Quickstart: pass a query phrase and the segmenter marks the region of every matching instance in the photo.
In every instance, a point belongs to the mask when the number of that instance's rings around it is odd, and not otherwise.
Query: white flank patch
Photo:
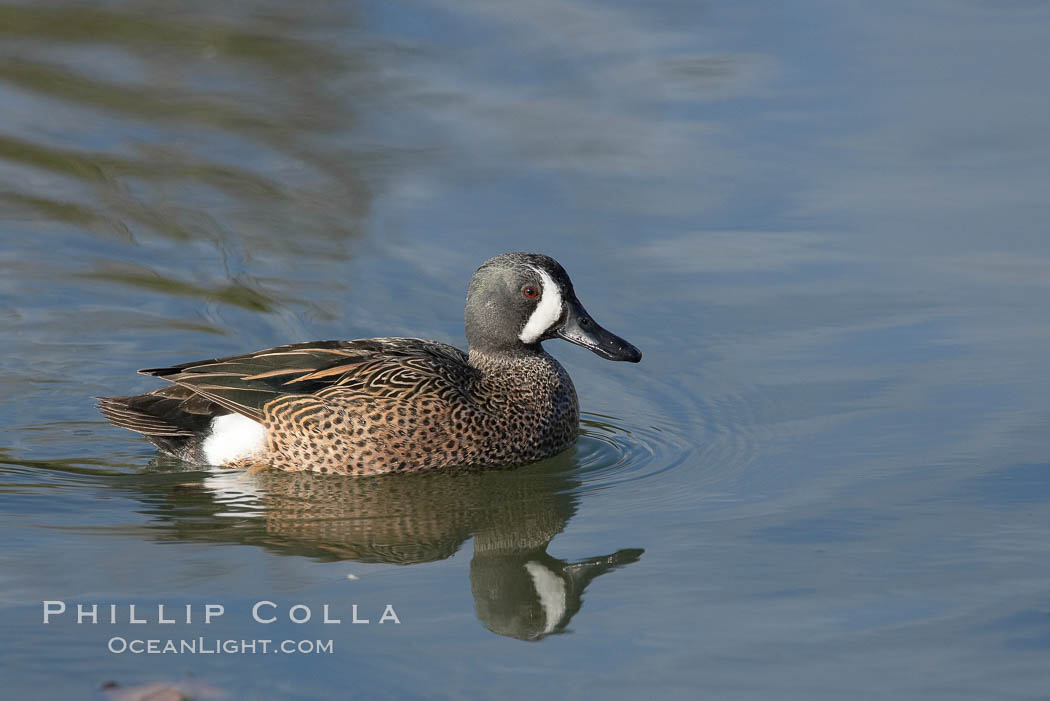
[[[534,268],[541,278],[542,282],[542,296],[538,305],[529,318],[518,338],[525,344],[533,344],[560,318],[562,310],[562,300],[560,290],[555,282],[545,270]]]
[[[563,580],[552,571],[537,562],[533,561],[524,565],[531,578],[540,598],[540,602],[546,617],[545,634],[552,632],[566,611],[566,586]]]
[[[206,462],[212,465],[222,465],[238,459],[248,457],[262,450],[264,446],[265,430],[261,424],[242,415],[234,413],[221,416],[213,419],[210,434],[203,442],[202,449]]]

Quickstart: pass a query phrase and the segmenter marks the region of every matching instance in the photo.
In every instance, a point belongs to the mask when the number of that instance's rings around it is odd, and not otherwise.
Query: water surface
[[[1050,12],[1042,2],[738,3],[441,2],[259,3],[13,3],[0,7],[0,427],[0,676],[12,698],[93,698],[107,679],[130,685],[195,678],[239,698],[489,698],[1043,698],[1050,678],[1050,241],[1048,237]],[[645,352],[640,366],[609,363],[567,343],[546,344],[573,375],[585,414],[584,436],[570,452],[516,471],[361,480],[200,470],[157,456],[148,443],[101,420],[91,397],[145,391],[157,385],[135,369],[307,340],[409,334],[461,346],[465,282],[483,259],[506,250],[544,251],[562,261],[589,311]],[[332,639],[332,655],[133,655],[107,652],[109,638]],[[123,606],[120,623],[78,624],[69,615],[42,626],[42,601]],[[228,611],[212,624],[159,624],[157,604],[202,611],[211,602]],[[280,622],[265,626],[250,620],[253,603],[272,600]],[[311,607],[315,618],[297,626],[285,614],[296,603]],[[151,612],[149,624],[128,624],[127,605]],[[325,603],[343,625],[320,623]],[[389,603],[401,622],[378,622]]]

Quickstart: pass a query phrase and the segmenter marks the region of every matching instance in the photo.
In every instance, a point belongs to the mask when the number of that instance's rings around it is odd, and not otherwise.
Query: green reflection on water
[[[127,265],[122,266],[108,265],[99,270],[78,275],[84,279],[105,281],[143,290],[179,296],[197,297],[211,301],[216,301],[253,311],[266,312],[271,311],[275,305],[273,301],[261,292],[237,281],[208,287],[166,277],[151,269]],[[285,299],[285,303],[293,300]]]
[[[151,49],[161,44],[180,49],[183,53],[198,53],[205,48],[211,49],[224,58],[259,61],[275,69],[293,73],[307,66],[322,66],[332,68],[339,64],[338,58],[312,44],[250,30],[198,14],[193,16],[193,21],[181,21],[170,12],[147,13],[137,9],[127,13],[108,8],[72,7],[49,8],[0,6],[0,35],[28,39],[65,42],[106,43]],[[280,18],[285,22],[292,20],[290,15]]]

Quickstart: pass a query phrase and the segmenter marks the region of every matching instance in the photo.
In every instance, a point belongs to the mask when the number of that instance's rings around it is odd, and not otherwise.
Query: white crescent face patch
[[[532,344],[539,340],[560,317],[562,310],[562,301],[561,292],[557,284],[546,271],[539,268],[533,268],[541,278],[542,284],[542,296],[535,309],[530,316],[525,326],[519,335],[519,339],[526,344]]]
[[[547,634],[551,633],[564,615],[566,610],[566,586],[564,581],[548,568],[537,562],[531,561],[524,566],[531,577],[545,615],[545,627],[543,632]]]

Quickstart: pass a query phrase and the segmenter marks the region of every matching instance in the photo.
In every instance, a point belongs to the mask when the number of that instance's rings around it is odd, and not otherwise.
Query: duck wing
[[[350,341],[324,341],[286,345],[245,354],[192,362],[163,368],[143,369],[140,373],[168,380],[230,411],[261,422],[263,406],[282,395],[311,395],[336,387],[374,396],[409,398],[423,393],[441,396],[464,391],[480,373],[467,363],[467,355],[454,347],[432,341],[410,338],[375,338]]]

